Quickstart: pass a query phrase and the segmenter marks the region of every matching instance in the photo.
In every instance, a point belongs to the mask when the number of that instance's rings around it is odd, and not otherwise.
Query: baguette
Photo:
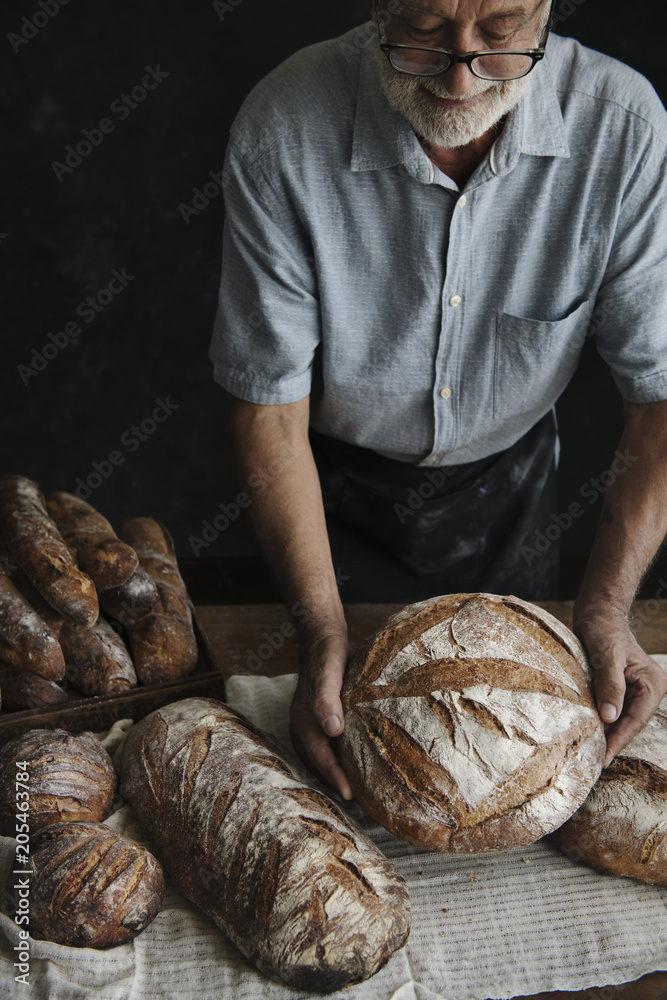
[[[60,642],[66,662],[66,675],[69,682],[85,696],[113,695],[123,693],[137,686],[137,677],[131,658],[123,640],[101,616],[96,623],[89,628],[71,623],[64,623],[60,632]]]
[[[156,586],[149,574],[139,565],[128,581],[120,586],[101,591],[98,596],[103,609],[109,616],[127,626],[133,625],[136,620],[152,611],[158,600],[158,595]]]
[[[0,529],[11,554],[43,597],[60,613],[83,625],[91,625],[97,620],[99,608],[97,594],[92,580],[78,569],[71,553],[46,509],[44,498],[37,484],[24,476],[9,474],[0,478]]]
[[[102,616],[90,627],[79,625],[64,617],[54,610],[19,572],[17,582],[23,595],[57,639],[65,662],[64,675],[76,690],[87,696],[122,693],[138,685],[136,674],[128,649],[122,639]],[[53,701],[48,689],[43,687],[37,689],[33,684],[30,694],[37,698],[43,697]],[[0,657],[6,649],[0,641]]]
[[[136,550],[142,568],[153,579],[159,597],[152,611],[128,624],[137,676],[143,685],[176,680],[188,674],[196,666],[197,650],[187,592],[178,568],[172,539],[166,528],[153,518],[142,517],[126,520],[119,531],[119,536]]]
[[[269,739],[224,705],[212,699],[192,698],[159,709],[130,729],[123,751],[120,790],[129,800],[163,864],[184,894],[203,910],[261,971],[303,991],[332,991],[372,976],[406,941],[410,928],[409,896],[403,879],[361,830],[324,795],[296,779]]]
[[[24,670],[47,680],[56,681],[63,679],[65,675],[65,663],[62,650],[55,635],[49,626],[37,613],[4,572],[0,569],[0,657],[19,670]]]
[[[59,530],[65,542],[74,553],[79,568],[91,578],[98,591],[119,586],[126,582],[138,566],[138,558],[133,549],[117,537],[109,521],[90,504],[67,492],[56,492],[47,499],[48,512]]]
[[[31,674],[24,672],[11,664],[0,660],[0,690],[3,709],[9,712],[20,711],[59,704],[68,700],[68,695],[56,682]]]

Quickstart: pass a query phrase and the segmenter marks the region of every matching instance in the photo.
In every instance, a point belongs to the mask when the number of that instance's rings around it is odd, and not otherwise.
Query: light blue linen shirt
[[[311,394],[311,423],[319,431],[396,459],[423,465],[452,465],[476,460],[511,446],[551,408],[571,378],[587,335],[593,335],[624,399],[641,404],[667,398],[667,114],[650,84],[633,70],[570,39],[551,35],[545,59],[532,72],[528,89],[491,151],[461,190],[429,160],[407,121],[387,105],[371,47],[376,44],[371,23],[294,54],[254,88],[233,124],[225,164],[225,221],[222,276],[211,351],[216,380],[233,395],[260,404],[288,403]]]

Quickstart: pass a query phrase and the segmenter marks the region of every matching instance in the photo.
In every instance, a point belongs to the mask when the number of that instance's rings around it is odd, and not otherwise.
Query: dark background
[[[4,5],[2,16],[4,209],[0,224],[0,250],[5,264],[0,471],[16,471],[38,480],[46,492],[89,483],[91,501],[116,524],[129,515],[155,514],[170,527],[187,571],[194,600],[271,600],[273,586],[254,560],[258,552],[245,511],[195,557],[191,541],[241,490],[233,471],[227,421],[228,399],[212,379],[207,353],[215,310],[224,208],[213,176],[221,170],[229,126],[249,89],[297,48],[339,34],[368,18],[370,4],[359,0],[270,2],[263,0],[85,3],[36,2]],[[560,474],[561,512],[576,499],[583,484],[607,468],[621,431],[621,406],[611,378],[593,349],[586,350],[577,376],[558,404],[563,452]],[[621,59],[647,75],[664,101],[667,79],[657,2],[628,5],[617,0],[556,0],[557,30]],[[599,513],[599,501],[563,535],[562,597],[573,597]],[[57,177],[53,165],[106,117],[114,126],[78,165]],[[134,276],[123,289],[88,322],[76,311],[82,301],[106,288],[114,270]],[[140,84],[149,66],[169,75],[134,108],[120,112],[114,102]],[[184,219],[196,193],[209,183],[210,203]],[[173,411],[162,423],[151,418],[160,399]],[[658,564],[643,593],[649,597],[664,566]],[[82,332],[73,338],[65,332],[67,323],[77,323]],[[131,429],[144,423],[141,442]]]

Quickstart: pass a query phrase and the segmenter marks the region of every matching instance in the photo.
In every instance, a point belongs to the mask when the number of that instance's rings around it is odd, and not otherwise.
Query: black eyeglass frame
[[[397,72],[412,76],[431,77],[447,72],[458,63],[466,64],[471,74],[478,78],[500,82],[525,78],[545,56],[548,38],[553,25],[553,0],[551,0],[549,17],[538,47],[533,49],[515,50],[486,49],[465,53],[457,53],[450,50],[428,46],[416,46],[404,43],[389,43],[386,39],[380,17],[379,0],[373,0],[373,8],[381,51],[385,54],[390,65]],[[482,76],[473,69],[472,63],[475,59],[491,55],[518,55],[532,57],[532,65],[526,72],[517,77],[494,78]],[[395,66],[392,60],[392,52],[397,49],[405,49],[446,55],[450,61],[448,66],[434,73],[417,73]]]

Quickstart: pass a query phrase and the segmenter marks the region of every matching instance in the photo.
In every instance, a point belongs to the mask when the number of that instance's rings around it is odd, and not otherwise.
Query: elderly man
[[[553,595],[553,553],[525,558],[554,511],[554,403],[568,383],[587,335],[593,335],[624,399],[625,423],[616,472],[575,608],[575,627],[594,665],[597,704],[608,730],[608,761],[647,723],[667,689],[665,674],[638,646],[627,620],[633,597],[667,530],[667,180],[665,176],[667,116],[648,82],[626,66],[549,32],[547,0],[375,0],[372,23],[295,54],[253,89],[234,124],[227,156],[226,219],[219,307],[211,352],[217,380],[233,395],[232,425],[240,472],[252,491],[255,528],[299,627],[303,667],[290,716],[294,737],[313,767],[346,798],[352,793],[329,740],[344,728],[340,692],[349,649],[324,512],[383,547],[416,581],[412,598],[478,588],[536,599]]]

